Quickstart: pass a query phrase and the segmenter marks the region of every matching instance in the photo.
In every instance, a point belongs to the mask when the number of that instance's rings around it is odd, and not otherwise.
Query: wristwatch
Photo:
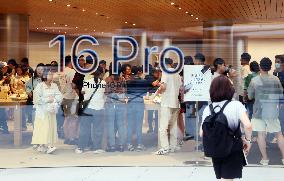
[[[251,140],[250,140],[245,137],[244,136],[244,140],[248,143],[251,143]]]

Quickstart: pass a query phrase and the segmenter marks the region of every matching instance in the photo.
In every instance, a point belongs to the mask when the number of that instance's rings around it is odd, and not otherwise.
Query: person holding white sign
[[[158,93],[162,94],[161,101],[161,115],[159,127],[160,140],[161,148],[155,153],[158,155],[164,155],[169,153],[170,152],[175,152],[177,149],[177,120],[179,112],[180,104],[178,99],[180,87],[182,86],[181,77],[177,74],[171,74],[164,72],[163,71],[161,81],[161,85],[157,91],[156,93]],[[167,66],[169,71],[173,70],[173,60],[169,58],[165,58],[165,62]],[[168,139],[168,127],[169,129],[170,139]]]

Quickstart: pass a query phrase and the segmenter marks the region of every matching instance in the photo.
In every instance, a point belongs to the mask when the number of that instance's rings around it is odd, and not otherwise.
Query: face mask
[[[280,69],[281,65],[280,63],[276,63],[275,66],[276,69]]]

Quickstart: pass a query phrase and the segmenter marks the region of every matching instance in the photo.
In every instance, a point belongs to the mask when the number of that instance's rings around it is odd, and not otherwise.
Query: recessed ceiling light
[[[95,14],[98,15],[98,13]]]
[[[60,29],[59,32],[61,32]]]
[[[63,32],[66,34],[68,32]]]
[[[35,28],[38,30],[40,28]]]
[[[196,20],[200,19],[198,18],[197,16]]]
[[[55,25],[56,23],[57,22],[52,23]]]
[[[171,1],[171,5],[174,5],[176,3],[172,2]]]
[[[66,27],[69,25],[65,24],[65,28]]]
[[[70,7],[72,5],[68,4],[67,7]]]
[[[135,26],[137,24],[134,23],[131,25]]]
[[[52,2],[52,0],[49,0],[49,2]]]
[[[129,23],[127,22],[126,20],[125,24]]]
[[[81,11],[85,12],[87,10],[84,9]]]
[[[74,27],[77,29],[78,29],[78,27]]]
[[[181,10],[183,8],[180,7],[177,9]]]
[[[95,32],[97,30],[92,30]]]
[[[188,14],[190,12],[187,11],[184,13]]]
[[[44,30],[47,31],[47,29]]]
[[[192,17],[195,16],[191,14]]]
[[[43,22],[42,18],[41,20],[40,18],[40,22]]]

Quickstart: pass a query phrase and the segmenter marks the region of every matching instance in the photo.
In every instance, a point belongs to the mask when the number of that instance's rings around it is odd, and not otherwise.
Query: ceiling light
[[[92,30],[95,32],[97,30]]]
[[[171,5],[174,5],[176,3],[172,2],[171,1]]]
[[[67,33],[65,32],[64,32],[65,34]]]
[[[184,13],[188,14],[190,12],[187,11]]]
[[[41,20],[40,18],[40,22],[43,22],[42,18]]]
[[[108,20],[110,17],[107,17]]]
[[[65,24],[65,28],[66,27],[69,25]]]
[[[104,32],[101,33],[104,34]]]
[[[67,7],[70,7],[72,5],[68,4]]]
[[[193,17],[193,14],[191,14],[191,17]]]
[[[38,30],[40,28],[35,28]]]
[[[181,10],[183,8],[180,7],[177,9]]]
[[[84,9],[81,11],[85,12],[87,10]]]
[[[197,16],[196,20],[200,19],[198,18]]]
[[[78,27],[74,27],[77,29],[78,29]]]
[[[44,30],[47,31],[47,29]]]
[[[59,31],[60,33],[60,30]]]
[[[52,23],[55,25],[56,23],[57,22]]]
[[[49,0],[49,2],[52,2],[52,0]]]
[[[131,25],[135,26],[137,24],[134,23]]]
[[[126,20],[125,24],[129,23],[127,22]]]
[[[98,15],[98,13],[95,14]]]

